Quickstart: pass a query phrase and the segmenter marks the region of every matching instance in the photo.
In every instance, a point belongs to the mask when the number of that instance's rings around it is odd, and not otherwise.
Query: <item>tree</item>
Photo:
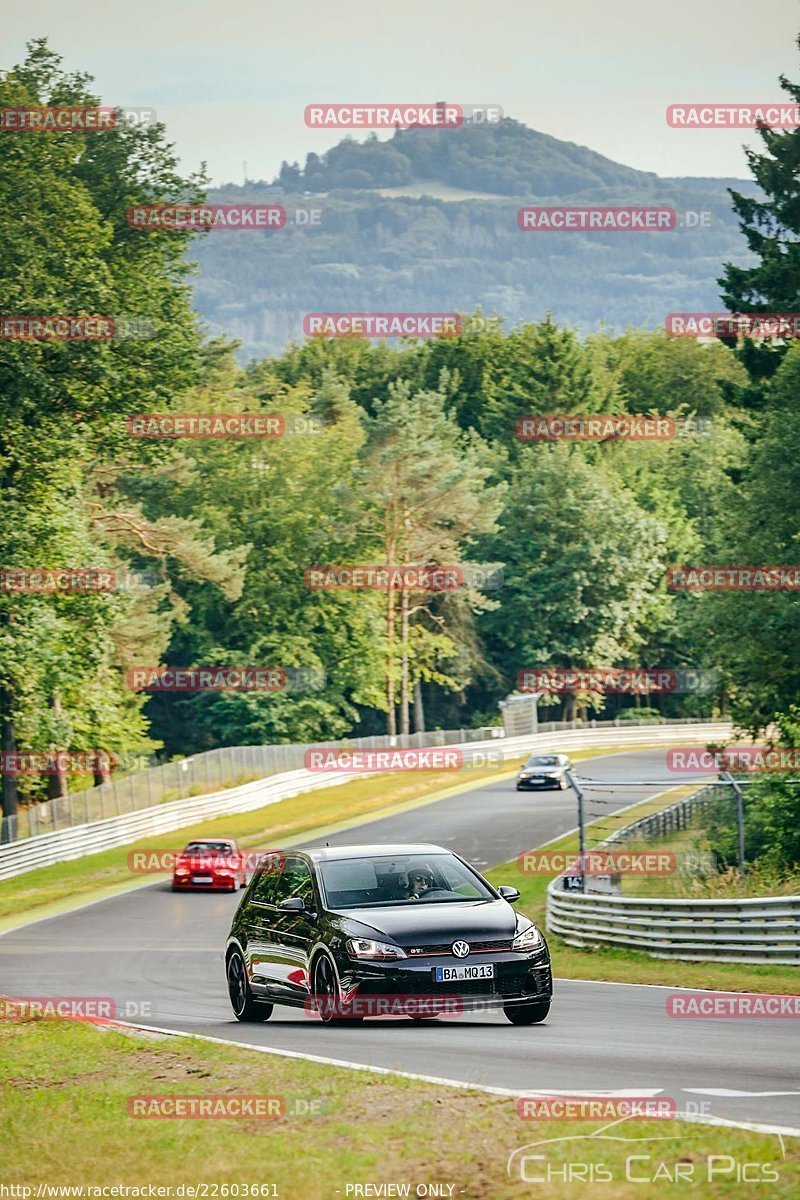
[[[779,132],[762,125],[758,130],[764,149],[762,154],[747,147],[746,154],[750,170],[761,191],[758,196],[746,196],[732,189],[728,189],[749,249],[759,259],[755,265],[746,268],[725,262],[725,273],[718,281],[723,290],[722,298],[730,311],[743,313],[772,312],[797,312],[800,307],[800,127]],[[786,346],[767,342],[760,346],[747,339],[741,352],[744,363],[755,381],[771,376],[777,369],[786,351]],[[800,103],[800,87],[781,74],[780,85],[795,104]]]
[[[0,341],[0,563],[24,570],[48,567],[112,567],[130,560],[97,525],[102,499],[91,471],[123,452],[132,461],[138,453],[124,429],[126,413],[167,407],[174,392],[194,379],[199,338],[190,307],[183,254],[188,235],[138,232],[127,225],[125,207],[136,202],[201,198],[200,180],[180,178],[161,126],[141,130],[121,125],[103,132],[23,133],[0,140],[0,266],[6,315],[86,315],[145,318],[159,325],[159,336],[144,340],[76,341]],[[0,593],[0,719],[4,748],[63,746],[84,750],[112,741],[115,751],[148,745],[140,715],[141,703],[125,691],[120,662],[115,657],[114,636],[129,611],[130,598],[125,595],[25,595]],[[0,102],[3,106],[98,105],[87,75],[66,73],[43,39],[30,44],[25,62],[0,76]],[[5,778],[4,815],[13,816],[17,791]]]
[[[505,582],[500,609],[483,617],[480,622],[492,656],[512,689],[521,670],[556,666],[592,668],[614,666],[637,654],[652,621],[659,619],[667,600],[662,586],[667,530],[658,517],[645,512],[628,489],[619,483],[609,465],[589,462],[581,448],[557,444],[525,447],[512,476],[498,532],[481,543],[483,554],[504,563]]]
[[[387,398],[378,404],[369,425],[369,440],[365,456],[366,478],[373,531],[381,546],[382,562],[394,566],[430,564],[459,565],[466,559],[468,549],[481,536],[493,532],[505,487],[491,478],[497,462],[476,432],[463,432],[446,409],[446,395],[441,391],[413,391],[408,382],[390,386]],[[397,658],[399,653],[401,732],[409,732],[409,701],[414,683],[427,671],[433,670],[430,654],[436,644],[419,632],[416,637],[420,667],[414,679],[410,635],[411,619],[428,619],[428,629],[445,635],[448,626],[446,606],[435,606],[426,595],[414,595],[409,587],[401,587],[399,595],[400,627],[399,648],[397,636],[398,595],[392,586],[386,596],[386,696],[388,733],[395,733]],[[471,587],[465,591],[468,605],[476,611],[489,603]],[[452,688],[458,684],[438,670],[437,680]],[[452,657],[453,645],[449,639],[442,646],[442,658]]]

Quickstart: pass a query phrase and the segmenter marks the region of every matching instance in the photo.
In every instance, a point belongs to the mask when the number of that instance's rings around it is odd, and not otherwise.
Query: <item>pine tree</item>
[[[759,133],[764,149],[763,154],[747,147],[746,154],[750,170],[763,195],[750,197],[728,188],[749,248],[759,259],[753,267],[742,267],[726,262],[725,273],[718,281],[723,290],[722,299],[731,312],[795,312],[800,310],[800,140],[800,127],[782,132],[760,125]],[[745,343],[740,355],[754,381],[771,376],[779,365],[786,351],[786,345]],[[800,85],[792,83],[782,74],[779,79],[782,88],[796,104],[800,104]]]

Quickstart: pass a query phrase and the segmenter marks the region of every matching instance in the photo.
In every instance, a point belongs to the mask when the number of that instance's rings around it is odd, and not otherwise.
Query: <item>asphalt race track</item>
[[[172,893],[163,881],[67,914],[44,920],[0,936],[0,992],[12,996],[98,996],[114,998],[122,1015],[126,1007],[140,1023],[444,1078],[530,1091],[641,1092],[674,1098],[679,1109],[705,1104],[704,1113],[736,1120],[800,1128],[800,1080],[797,1029],[792,1019],[760,1019],[743,1028],[740,1020],[674,1019],[665,1014],[666,988],[557,980],[551,1016],[541,1026],[514,1028],[500,1012],[441,1019],[421,1025],[407,1020],[373,1020],[352,1028],[329,1028],[299,1011],[277,1008],[266,1024],[240,1024],[231,1016],[221,956],[237,895]],[[505,861],[576,826],[573,792],[516,793],[513,781],[503,781],[329,836],[330,843],[428,841],[449,846],[480,867]],[[603,779],[666,779],[662,749],[587,759],[577,765],[580,776]],[[651,784],[591,795],[621,808],[663,789]]]

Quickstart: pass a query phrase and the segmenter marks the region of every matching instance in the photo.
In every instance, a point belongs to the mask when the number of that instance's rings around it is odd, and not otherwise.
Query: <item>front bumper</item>
[[[543,776],[534,776],[526,779],[517,778],[517,786],[522,790],[547,790],[561,787],[562,778],[550,778]]]
[[[467,1011],[507,1005],[549,1001],[552,996],[552,977],[549,952],[545,949],[529,954],[510,951],[493,954],[477,954],[461,960],[449,955],[426,956],[387,963],[353,962],[349,957],[338,963],[343,996],[356,996],[360,999],[389,996],[409,1000],[416,998],[423,1002],[436,998],[457,1000],[459,1008]],[[495,971],[493,979],[484,979],[437,982],[434,977],[434,967],[462,966],[466,963],[483,965],[494,964]]]

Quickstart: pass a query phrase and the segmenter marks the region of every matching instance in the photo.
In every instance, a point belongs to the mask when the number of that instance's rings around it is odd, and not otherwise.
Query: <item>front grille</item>
[[[417,947],[407,948],[406,953],[413,958],[436,955],[444,955],[453,956],[452,947],[453,941],[446,943],[428,945]],[[470,942],[470,955],[477,953],[484,953],[501,952],[510,950],[512,943],[511,939]],[[467,940],[465,939],[452,939],[456,940]]]

